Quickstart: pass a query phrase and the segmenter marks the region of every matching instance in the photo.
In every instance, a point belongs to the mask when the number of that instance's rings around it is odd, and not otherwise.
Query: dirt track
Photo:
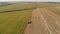
[[[32,22],[32,23],[27,25],[26,30],[25,28],[25,33],[23,34],[60,34],[60,17],[52,12],[48,10],[45,8],[38,8],[32,11],[32,20],[31,18]]]

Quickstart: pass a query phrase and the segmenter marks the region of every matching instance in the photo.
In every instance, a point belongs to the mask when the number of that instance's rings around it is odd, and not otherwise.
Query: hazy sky
[[[12,1],[38,1],[43,2],[47,1],[50,2],[48,1],[56,2],[60,2],[60,0],[0,0],[0,2]]]

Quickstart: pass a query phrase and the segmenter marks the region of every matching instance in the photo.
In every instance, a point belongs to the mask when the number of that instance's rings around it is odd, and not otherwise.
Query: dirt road
[[[32,19],[31,17],[32,23],[30,24],[28,24],[25,30],[25,33],[23,34],[60,34],[60,17],[52,12],[48,10],[45,8],[38,8],[32,11]]]

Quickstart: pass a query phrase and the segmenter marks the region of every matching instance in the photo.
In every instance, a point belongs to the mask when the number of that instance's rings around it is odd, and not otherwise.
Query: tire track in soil
[[[26,29],[25,30],[24,34],[60,34],[60,17],[52,12],[48,10],[45,8],[38,8],[32,11],[32,18],[31,16],[32,23],[27,25]]]

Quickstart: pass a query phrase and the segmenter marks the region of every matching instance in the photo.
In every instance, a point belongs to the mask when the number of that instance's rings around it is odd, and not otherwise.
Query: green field
[[[46,8],[49,10],[55,13],[60,16],[60,9],[54,8]]]
[[[28,4],[15,4],[2,7],[0,7],[0,12],[7,11],[19,10],[32,8],[46,8],[54,12],[54,13],[57,12],[59,15],[60,11],[60,10],[55,9],[54,7],[56,7],[60,6],[60,4],[54,3],[30,3]],[[51,10],[52,9],[54,10]],[[57,11],[55,11],[55,10],[56,10]]]
[[[26,26],[26,24],[28,20],[29,19],[30,19],[32,12],[32,10],[24,10],[22,11],[18,11],[5,13],[0,13],[0,34],[22,34]],[[34,4],[15,4],[11,5],[2,7],[0,7],[0,12],[6,11],[19,10],[31,8],[34,8]]]
[[[0,34],[22,34],[22,33],[24,29],[28,19],[31,17],[31,12],[32,14],[31,10],[25,10],[27,11],[16,12],[12,12],[8,13],[0,14]]]
[[[34,4],[12,4],[14,5],[3,6],[5,7],[0,7],[0,12],[4,11],[8,11],[19,10],[31,8],[34,8],[35,7]]]
[[[36,6],[39,8],[46,8],[51,11],[55,13],[60,16],[60,8],[56,8],[56,7],[60,7],[60,4],[56,3],[38,3]]]
[[[28,20],[31,16],[32,12],[32,10],[25,10],[21,11],[12,12],[4,13],[0,13],[0,34],[22,34],[24,30],[24,29],[26,26],[26,24]],[[6,11],[17,10],[25,9],[32,8],[46,8],[51,11],[57,14],[58,15],[60,15],[60,10],[56,8],[54,8],[60,6],[60,4],[56,4],[48,3],[33,3],[31,4],[15,4],[7,6],[1,7],[0,8],[0,12]]]

